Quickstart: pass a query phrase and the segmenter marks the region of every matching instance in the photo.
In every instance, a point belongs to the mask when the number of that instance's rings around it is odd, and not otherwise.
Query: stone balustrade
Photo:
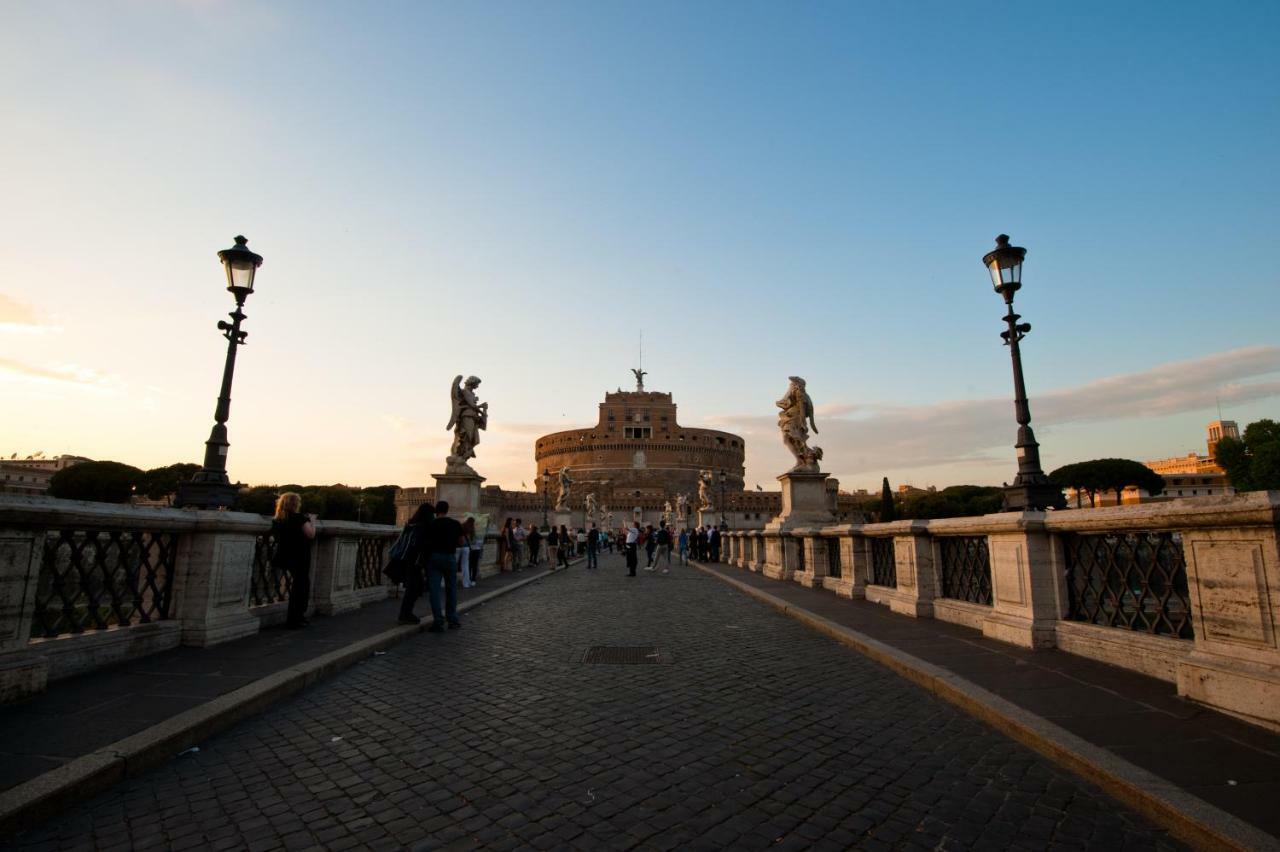
[[[975,517],[730,532],[725,535],[727,564],[879,604],[906,616],[935,618],[980,630],[984,636],[1027,648],[1057,648],[1176,683],[1183,696],[1270,727],[1280,727],[1280,492],[1255,492],[1234,496],[1195,498],[1133,506],[1051,512],[1006,513]]]
[[[183,645],[208,646],[244,637],[284,620],[290,577],[271,565],[270,519],[254,514],[141,507],[0,494],[0,702],[41,691],[48,681]],[[317,523],[317,537],[312,550],[312,605],[318,614],[339,614],[387,597],[392,590],[382,573],[387,553],[399,530],[390,526],[330,521]]]

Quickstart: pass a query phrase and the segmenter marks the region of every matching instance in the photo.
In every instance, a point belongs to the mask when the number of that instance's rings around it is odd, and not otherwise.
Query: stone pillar
[[[573,525],[572,511],[560,511],[556,510],[551,515],[551,521],[555,526],[557,531],[562,524],[571,534],[576,531]]]
[[[987,537],[990,560],[993,597],[992,612],[981,621],[984,636],[1028,648],[1046,648],[1055,646],[1056,625],[1061,616],[1058,577],[1050,537],[1044,529],[1044,512],[1023,512],[1017,531],[989,533]]]
[[[931,540],[928,534],[928,522],[920,520],[895,522],[894,549],[896,568],[897,588],[884,597],[892,611],[914,617],[933,617],[933,600],[937,595],[937,581]]]
[[[1273,729],[1280,730],[1280,545],[1277,540],[1277,521],[1280,516],[1280,492],[1259,492],[1242,496],[1252,505],[1230,518],[1218,519],[1224,526],[1185,529],[1181,536],[1186,562],[1195,635],[1195,651],[1175,666],[1179,694]]]
[[[5,528],[0,530],[0,704],[15,700],[44,691],[48,678],[48,663],[46,659],[26,651],[31,633],[37,587],[42,564],[44,531]]]
[[[181,622],[183,644],[204,647],[256,634],[259,629],[259,618],[249,611],[250,586],[254,565],[256,531],[251,527],[259,525],[264,533],[267,525],[257,517],[235,513],[235,517],[253,521],[228,527],[219,523],[234,513],[200,511],[195,531],[181,539],[179,547],[174,597],[177,615]]]
[[[797,566],[803,562],[802,541],[791,536],[797,530],[830,523],[834,519],[829,509],[825,483],[828,477],[825,473],[792,471],[777,477],[782,487],[781,512],[764,527],[764,548],[763,573],[771,578],[789,580],[793,579]]]
[[[313,599],[316,612],[323,615],[332,615],[359,609],[361,602],[354,586],[356,567],[359,549],[359,538],[343,534],[332,523],[326,524],[317,524],[317,539],[315,543],[313,567]]]
[[[436,501],[445,501],[450,505],[449,513],[451,517],[460,518],[467,512],[480,513],[481,486],[486,479],[473,472],[445,472],[447,473],[431,475],[436,480],[435,495]]]
[[[767,549],[765,536],[763,532],[752,532],[751,555],[747,566],[749,570],[758,573],[763,573],[767,558]]]
[[[798,545],[797,552],[804,554],[793,577],[795,581],[808,588],[821,588],[828,573],[826,550],[826,543],[817,530],[811,529],[795,530]]]
[[[828,547],[840,547],[840,577],[826,579],[823,585],[841,597],[853,599],[864,599],[870,563],[868,547],[865,539],[853,531],[852,524],[827,531],[835,538],[826,542]]]

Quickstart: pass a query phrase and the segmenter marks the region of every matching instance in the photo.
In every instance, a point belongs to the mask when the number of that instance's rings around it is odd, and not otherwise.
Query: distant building
[[[1123,490],[1121,503],[1126,505],[1153,502],[1159,502],[1186,497],[1219,496],[1233,495],[1237,492],[1229,483],[1224,470],[1215,461],[1216,446],[1223,437],[1239,439],[1240,433],[1236,421],[1212,421],[1206,428],[1207,455],[1191,452],[1186,455],[1146,461],[1142,463],[1164,479],[1164,489],[1161,494],[1153,496],[1133,485]],[[1113,491],[1095,494],[1095,506],[1116,506],[1115,491]],[[1067,489],[1068,503],[1075,505],[1077,497],[1074,489]],[[1083,505],[1088,505],[1088,494],[1082,494],[1079,499]]]
[[[47,493],[52,476],[59,471],[90,459],[84,457],[69,455],[62,455],[52,458],[0,459],[0,492],[35,495]]]

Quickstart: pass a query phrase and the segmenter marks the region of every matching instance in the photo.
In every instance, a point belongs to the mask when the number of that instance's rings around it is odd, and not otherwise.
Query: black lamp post
[[[727,475],[725,470],[721,469],[718,474],[718,479],[720,490],[720,524],[722,529],[727,527],[726,523],[725,488]]]
[[[543,528],[546,529],[548,525],[548,510],[547,505],[549,485],[551,477],[548,471],[544,471],[542,475],[542,485],[543,483],[542,493],[543,501],[542,499]]]
[[[1004,510],[1009,511],[1056,509],[1065,508],[1066,502],[1062,489],[1052,483],[1041,469],[1038,447],[1030,424],[1031,418],[1024,382],[1019,342],[1031,329],[1030,323],[1019,323],[1020,316],[1013,311],[1014,294],[1021,288],[1021,268],[1027,249],[1009,245],[1009,236],[1001,234],[996,239],[996,248],[983,257],[983,263],[988,267],[995,291],[1003,296],[1007,306],[1006,322],[1009,328],[1000,334],[1011,353],[1015,394],[1015,414],[1019,426],[1016,446],[1018,458],[1018,472],[1012,484],[1004,488]]]
[[[215,422],[207,442],[203,465],[190,482],[184,483],[178,489],[175,505],[198,508],[218,508],[234,504],[237,492],[227,476],[226,461],[229,446],[226,423],[229,418],[230,397],[237,347],[245,343],[248,334],[239,329],[246,316],[242,311],[245,300],[253,291],[256,270],[263,263],[263,257],[247,249],[247,238],[237,235],[234,247],[218,252],[218,256],[224,267],[227,278],[227,288],[235,297],[236,307],[229,315],[233,322],[219,321],[217,326],[229,342],[220,392],[215,412]]]

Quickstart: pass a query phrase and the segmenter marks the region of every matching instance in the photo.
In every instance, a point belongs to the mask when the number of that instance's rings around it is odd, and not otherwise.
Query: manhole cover
[[[585,664],[609,664],[626,665],[665,664],[671,662],[670,655],[654,646],[592,646],[583,653],[581,662]]]

